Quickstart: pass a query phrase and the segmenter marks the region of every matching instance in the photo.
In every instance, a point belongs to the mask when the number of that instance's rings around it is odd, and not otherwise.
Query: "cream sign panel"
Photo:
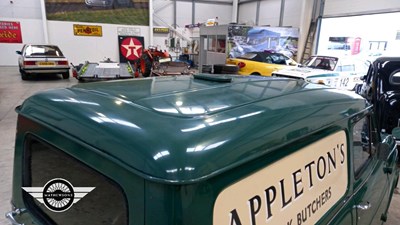
[[[345,131],[340,131],[307,146],[300,150],[241,180],[222,191],[219,195],[214,206],[213,225],[262,225],[267,224],[302,225],[314,224],[345,194],[348,181],[347,160],[347,145]]]

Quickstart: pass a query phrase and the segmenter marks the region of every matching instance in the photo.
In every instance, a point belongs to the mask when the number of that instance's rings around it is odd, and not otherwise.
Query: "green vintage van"
[[[252,225],[275,224],[295,225],[320,224],[376,224],[386,220],[391,197],[399,176],[396,145],[393,137],[379,132],[376,128],[377,122],[371,106],[358,95],[295,79],[205,75],[160,77],[119,81],[80,84],[70,88],[47,91],[33,95],[17,108],[18,118],[16,139],[12,201],[13,210],[5,215],[14,224],[77,224],[184,225]]]

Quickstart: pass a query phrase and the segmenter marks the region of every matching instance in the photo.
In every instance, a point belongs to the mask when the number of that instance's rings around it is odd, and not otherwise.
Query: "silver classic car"
[[[18,59],[19,71],[23,80],[30,78],[34,74],[62,74],[63,79],[68,79],[70,75],[70,67],[67,59],[60,50],[58,46],[54,45],[35,45],[27,44],[23,46],[22,51],[16,51],[16,53],[20,55]]]

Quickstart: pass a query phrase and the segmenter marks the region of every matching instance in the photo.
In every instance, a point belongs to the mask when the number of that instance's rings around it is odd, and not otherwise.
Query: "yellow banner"
[[[74,31],[74,35],[77,36],[102,36],[102,28],[101,26],[89,25],[84,25],[74,24],[73,27]]]
[[[169,28],[153,28],[153,32],[156,33],[169,33]]]

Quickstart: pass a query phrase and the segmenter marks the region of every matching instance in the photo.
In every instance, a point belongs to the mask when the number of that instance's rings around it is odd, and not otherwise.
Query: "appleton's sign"
[[[220,193],[214,206],[214,213],[213,224],[228,225],[255,225],[278,224],[305,225],[314,224],[337,202],[345,195],[348,182],[347,161],[347,144],[345,132],[340,131],[311,144],[298,151],[235,183],[228,187]]]
[[[1,21],[0,22],[0,43],[22,43],[22,40],[21,27],[19,22]]]
[[[74,35],[77,36],[102,36],[102,28],[101,26],[89,25],[83,25],[75,24],[73,25]]]

